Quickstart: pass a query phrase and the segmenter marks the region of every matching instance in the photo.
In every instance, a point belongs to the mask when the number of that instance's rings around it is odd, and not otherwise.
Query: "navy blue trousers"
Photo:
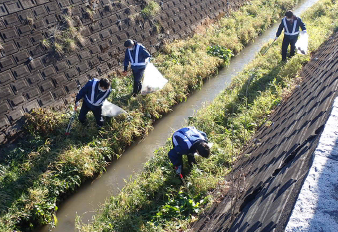
[[[175,163],[178,159],[178,161],[183,168],[183,162],[182,155],[180,154],[176,154],[176,157],[170,157],[169,155],[169,159],[170,159],[172,163]],[[191,167],[193,164],[197,164],[196,160],[193,153],[189,154],[187,154],[188,162],[188,163]],[[173,149],[175,146],[173,142],[172,140]],[[172,159],[174,160],[171,160]]]
[[[295,45],[298,39],[298,36],[285,36],[285,34],[283,39],[282,46],[282,60],[285,61],[287,56],[287,50],[290,44],[291,47],[290,52],[290,57],[291,57],[295,55],[295,51],[296,47]]]
[[[141,69],[137,69],[137,70],[132,69],[134,79],[133,92],[134,94],[138,94],[141,91],[142,87],[142,79],[144,74],[145,68]]]
[[[101,127],[102,126],[103,126],[102,108],[102,106],[98,107],[96,107],[93,109],[92,109],[88,107],[86,102],[84,101],[81,108],[80,113],[78,118],[81,123],[85,123],[86,119],[86,116],[89,111],[92,111],[96,121],[97,125]]]

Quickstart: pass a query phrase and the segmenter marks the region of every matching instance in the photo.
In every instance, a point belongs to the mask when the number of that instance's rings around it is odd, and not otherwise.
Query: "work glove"
[[[177,176],[178,174],[179,176],[182,172],[182,165],[178,165],[180,166],[175,166]]]
[[[74,109],[76,112],[78,105],[79,107],[80,102],[79,104],[79,101],[77,101],[76,100]]]

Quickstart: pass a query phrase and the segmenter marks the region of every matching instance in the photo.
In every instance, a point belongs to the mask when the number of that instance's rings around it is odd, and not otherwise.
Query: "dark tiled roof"
[[[337,96],[338,74],[338,32],[323,44],[313,56],[311,60],[303,69],[301,75],[304,79],[300,87],[295,89],[290,98],[278,107],[269,120],[273,122],[270,127],[266,126],[260,129],[251,143],[242,154],[250,154],[248,158],[243,155],[235,167],[233,173],[229,175],[226,180],[230,183],[230,189],[222,202],[214,205],[206,215],[193,225],[195,231],[270,231],[274,228],[278,231],[283,231],[285,227],[311,163],[313,153],[318,143],[320,135],[331,111],[333,100]],[[237,201],[230,201],[236,197]]]

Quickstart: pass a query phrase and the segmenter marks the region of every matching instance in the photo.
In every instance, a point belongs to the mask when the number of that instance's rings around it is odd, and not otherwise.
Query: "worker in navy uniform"
[[[76,97],[75,103],[77,106],[81,99],[84,99],[83,102],[78,119],[82,124],[86,124],[86,116],[89,111],[92,111],[99,129],[103,126],[102,107],[103,101],[108,98],[111,92],[110,81],[106,78],[99,79],[101,80],[95,79],[91,80],[87,82],[85,86],[80,90]]]
[[[292,11],[286,11],[285,16],[282,20],[277,31],[275,40],[279,37],[283,29],[284,29],[284,36],[282,46],[282,61],[286,61],[287,51],[289,45],[291,45],[290,56],[290,57],[294,56],[296,47],[295,46],[296,43],[298,39],[299,32],[299,28],[306,32],[306,28],[305,25],[300,18],[295,16]]]
[[[151,56],[149,52],[147,51],[143,45],[133,40],[129,39],[125,41],[124,46],[127,48],[125,52],[124,66],[124,70],[123,75],[125,76],[127,73],[127,69],[130,63],[134,79],[133,92],[132,96],[133,95],[134,97],[141,91],[142,87],[142,83],[141,83],[144,73],[146,66],[146,59],[150,57]]]
[[[187,127],[179,129],[175,132],[172,137],[173,149],[170,150],[168,154],[170,160],[174,166],[178,175],[182,174],[183,164],[182,156],[187,154],[189,166],[196,164],[195,156],[194,158],[194,153],[197,153],[203,157],[208,158],[210,155],[210,148],[208,144],[208,140],[206,134],[203,132],[198,130],[194,127]]]

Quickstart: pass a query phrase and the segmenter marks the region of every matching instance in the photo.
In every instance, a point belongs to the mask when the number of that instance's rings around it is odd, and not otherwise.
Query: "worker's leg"
[[[134,81],[133,94],[137,94],[141,91],[142,87],[142,79],[144,74],[144,70],[146,69],[140,69],[138,70],[133,70]]]
[[[288,36],[284,36],[282,44],[282,61],[286,61],[287,51],[288,47],[290,43],[290,40]]]
[[[103,120],[104,122],[102,115],[102,107],[95,107],[94,111],[93,109],[92,111],[96,120],[97,125],[98,127],[102,127],[103,125]]]
[[[84,124],[85,124],[86,120],[86,116],[89,110],[90,110],[87,105],[86,102],[83,102],[78,118],[81,123]]]
[[[295,51],[296,47],[295,45],[298,39],[298,37],[296,37],[290,40],[291,49],[290,52],[290,57],[294,56],[295,55]]]

